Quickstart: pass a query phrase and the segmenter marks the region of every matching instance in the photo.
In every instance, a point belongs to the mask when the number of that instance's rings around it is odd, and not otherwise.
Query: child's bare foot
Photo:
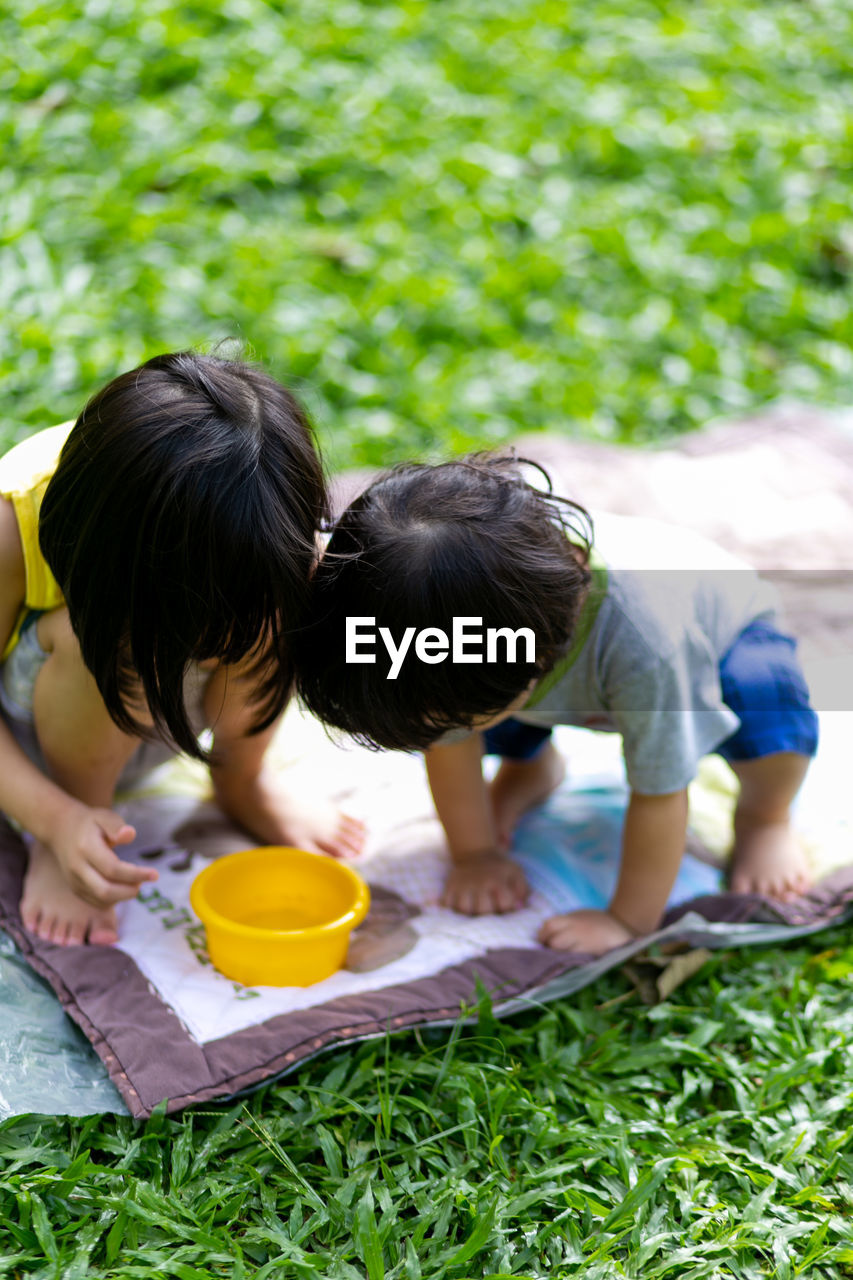
[[[20,910],[24,926],[41,939],[61,945],[74,945],[86,942],[103,945],[114,944],[118,939],[117,921],[114,908],[94,908],[73,893],[53,853],[38,841],[30,844],[28,869],[25,876]]]
[[[504,850],[510,848],[515,828],[522,817],[531,809],[544,802],[561,783],[566,775],[565,760],[550,741],[534,758],[528,761],[503,760],[489,788],[499,847]]]
[[[807,891],[813,880],[806,854],[787,821],[773,823],[751,824],[736,824],[736,837],[732,855],[730,882],[732,890],[742,893],[758,893],[787,902]]]

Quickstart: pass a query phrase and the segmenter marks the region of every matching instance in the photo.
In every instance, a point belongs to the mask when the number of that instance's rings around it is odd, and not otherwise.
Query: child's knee
[[[43,615],[36,621],[35,628],[41,661],[34,678],[32,708],[37,724],[54,715],[58,715],[67,702],[76,708],[101,699],[94,678],[85,665],[77,638],[72,627],[67,609],[59,609]]]
[[[82,660],[79,643],[71,625],[68,608],[60,608],[42,614],[34,624],[39,645],[46,659],[55,656],[67,661]]]
[[[46,752],[73,756],[77,743],[83,753],[88,745],[108,754],[125,752],[125,739],[129,742],[137,741],[124,733],[112,720],[94,677],[84,662],[79,642],[72,628],[67,609],[60,609],[41,616],[35,625],[41,660],[33,682],[32,697],[32,716],[39,739]],[[127,701],[133,702],[132,692]]]

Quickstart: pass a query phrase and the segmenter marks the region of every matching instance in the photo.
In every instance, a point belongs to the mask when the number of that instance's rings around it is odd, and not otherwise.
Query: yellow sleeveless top
[[[18,642],[22,623],[31,610],[47,611],[63,605],[63,596],[41,553],[38,532],[40,506],[48,483],[55,471],[60,453],[74,423],[67,423],[40,431],[15,446],[0,459],[0,496],[11,501],[17,520],[25,564],[26,585],[24,602],[13,632],[0,660],[5,661]]]

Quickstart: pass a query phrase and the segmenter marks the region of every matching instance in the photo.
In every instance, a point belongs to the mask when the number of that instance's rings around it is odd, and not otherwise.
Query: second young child
[[[817,746],[817,723],[791,639],[781,631],[769,589],[749,568],[698,536],[657,522],[614,517],[597,521],[594,547],[587,512],[529,482],[518,461],[503,455],[480,455],[439,465],[404,464],[374,483],[340,516],[314,581],[313,623],[296,641],[297,686],[306,705],[321,719],[373,747],[425,751],[428,778],[453,861],[442,902],[467,914],[509,911],[522,905],[528,893],[523,873],[510,856],[513,829],[524,812],[547,797],[563,777],[564,765],[550,738],[553,725],[572,724],[621,733],[629,789],[618,880],[607,909],[569,912],[547,919],[539,937],[554,948],[599,954],[659,926],[685,847],[688,787],[704,754],[717,751],[729,763],[740,785],[733,830],[731,884],[738,891],[791,897],[809,886],[809,866],[790,826],[790,807]],[[470,645],[454,656],[445,641],[459,621],[495,635],[491,651]],[[376,647],[347,662],[354,618],[372,627]],[[503,757],[497,773],[488,786],[482,772],[483,750]],[[397,656],[393,667],[382,630]]]

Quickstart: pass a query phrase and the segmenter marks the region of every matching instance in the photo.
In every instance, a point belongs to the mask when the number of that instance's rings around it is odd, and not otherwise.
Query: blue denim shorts
[[[781,752],[795,752],[811,757],[816,753],[818,742],[818,717],[810,705],[808,689],[796,655],[796,641],[765,620],[757,620],[742,631],[720,662],[720,678],[723,702],[740,718],[740,727],[713,751],[729,762],[749,760]],[[551,730],[509,718],[484,733],[486,753],[520,761],[532,759],[550,738]]]

